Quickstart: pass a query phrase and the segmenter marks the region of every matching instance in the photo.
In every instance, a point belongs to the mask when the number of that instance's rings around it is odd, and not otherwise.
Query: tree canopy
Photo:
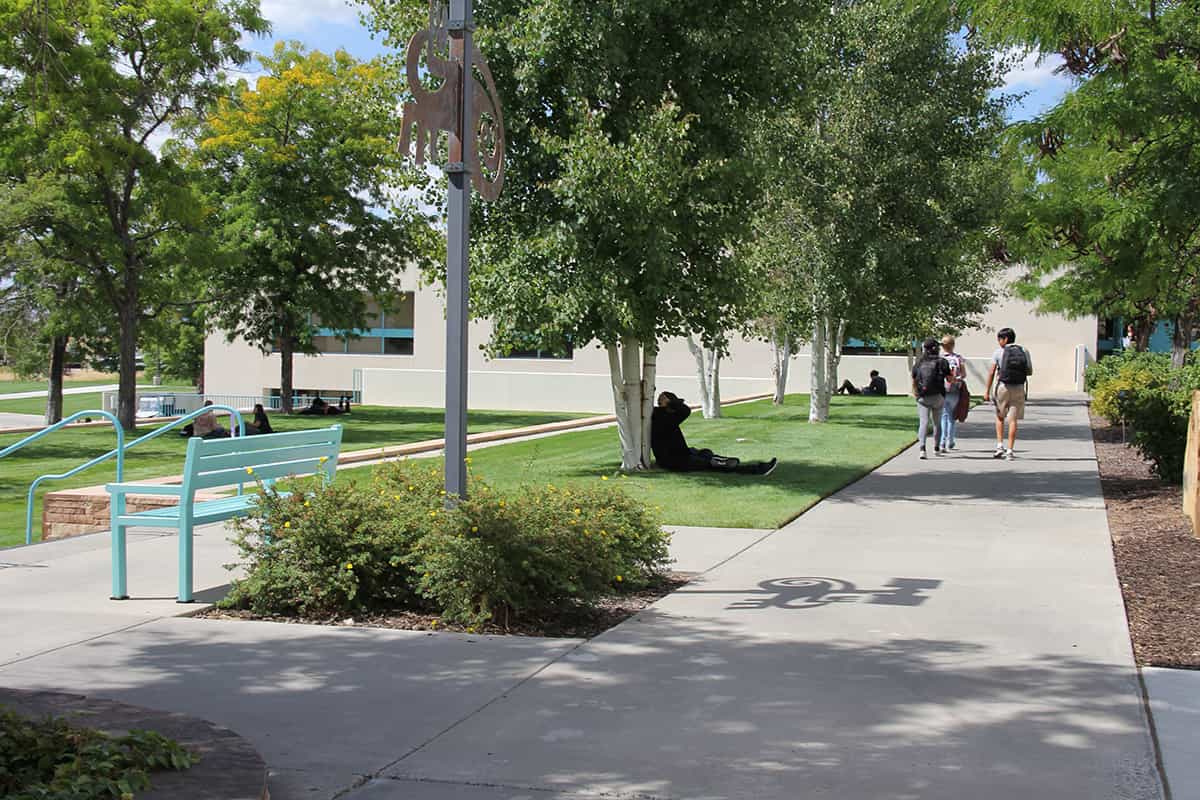
[[[23,209],[9,230],[40,244],[49,263],[61,265],[91,290],[83,295],[103,305],[118,343],[120,380],[118,413],[123,425],[132,430],[135,414],[136,353],[140,323],[174,303],[194,301],[178,274],[179,265],[203,263],[210,258],[208,237],[201,236],[207,217],[192,174],[175,158],[157,153],[154,147],[175,119],[204,110],[227,89],[222,69],[248,60],[242,37],[268,29],[254,0],[142,0],[136,3],[93,0],[0,0],[0,167],[14,208]]]
[[[212,309],[214,323],[231,337],[242,336],[268,353],[277,347],[281,356],[281,396],[284,411],[292,410],[292,354],[315,352],[311,339],[315,328],[328,328],[349,336],[367,324],[369,297],[385,302],[400,272],[410,263],[421,265],[438,247],[427,219],[410,204],[394,198],[417,179],[405,172],[395,151],[396,111],[380,64],[357,61],[343,50],[331,55],[280,42],[271,56],[259,58],[265,71],[254,86],[240,81],[232,97],[224,98],[197,133],[198,158],[210,175],[211,204],[219,208],[217,235],[223,250],[216,291],[227,296]]]

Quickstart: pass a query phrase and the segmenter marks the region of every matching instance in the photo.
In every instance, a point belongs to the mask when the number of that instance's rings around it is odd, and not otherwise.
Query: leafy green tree
[[[119,419],[130,430],[135,422],[136,360],[140,326],[147,316],[195,289],[178,281],[179,265],[201,266],[211,257],[204,231],[208,210],[200,203],[193,175],[176,158],[155,153],[155,143],[185,114],[201,113],[227,88],[222,69],[248,60],[242,37],[268,29],[255,0],[141,0],[135,3],[106,0],[0,0],[0,170],[13,192],[24,195],[29,214],[20,224],[26,234],[42,236],[53,262],[72,265],[91,288],[83,295],[102,305],[115,332],[119,359]]]
[[[658,341],[691,333],[711,348],[736,322],[745,291],[742,273],[728,251],[745,227],[759,186],[747,157],[747,116],[798,90],[800,58],[792,33],[819,5],[805,0],[710,2],[679,0],[500,0],[477,6],[478,40],[497,83],[505,114],[507,151],[505,190],[498,202],[474,209],[473,312],[496,323],[499,343],[515,334],[534,335],[549,346],[568,338],[579,346],[594,341],[607,350],[624,469],[648,467]],[[400,47],[424,21],[419,3],[368,0],[372,22]]]
[[[396,111],[379,64],[358,62],[342,50],[331,56],[318,52],[306,53],[297,43],[279,43],[272,56],[259,58],[266,72],[253,88],[243,81],[197,133],[198,154],[213,178],[214,203],[221,203],[219,236],[226,256],[219,280],[227,294],[212,310],[214,323],[231,337],[242,336],[266,352],[279,348],[282,411],[291,412],[294,354],[316,352],[311,339],[316,325],[347,333],[366,326],[369,297],[385,298],[402,268],[436,253],[435,236],[427,220],[410,206],[392,203],[392,194],[416,179],[404,171],[395,150]]]
[[[779,341],[777,349],[788,353],[802,335],[812,347],[810,421],[825,421],[846,335],[877,339],[903,332],[908,341],[936,330],[969,325],[985,308],[992,291],[983,269],[984,239],[1003,196],[1001,163],[995,155],[1008,98],[991,96],[1000,83],[1000,68],[992,51],[952,40],[959,21],[946,6],[907,11],[899,2],[838,2],[822,26],[811,29],[809,41],[823,59],[807,92],[773,121],[774,167],[785,175],[760,211],[759,237],[750,247],[768,297],[762,317]]]
[[[1157,320],[1171,321],[1175,331],[1174,359],[1178,365],[1190,349],[1200,307],[1200,181],[1200,8],[1196,4],[1154,1],[1107,3],[976,0],[963,4],[979,37],[1001,45],[1031,48],[1044,57],[1059,56],[1076,85],[1059,104],[1032,121],[1015,127],[1009,148],[1018,200],[1004,220],[1005,245],[997,256],[1028,265],[1018,290],[1047,310],[1079,315],[1123,316],[1137,321],[1143,345]]]

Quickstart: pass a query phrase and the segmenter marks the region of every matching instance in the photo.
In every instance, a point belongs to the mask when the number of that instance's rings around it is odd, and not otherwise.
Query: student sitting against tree
[[[670,392],[663,391],[658,397],[657,404],[652,413],[651,448],[658,466],[673,471],[716,471],[768,476],[777,466],[777,459],[773,458],[769,461],[742,464],[738,458],[720,456],[707,449],[699,450],[688,446],[680,428],[681,423],[687,419],[691,412],[685,401]]]
[[[878,370],[871,370],[869,374],[870,376],[870,381],[868,385],[862,389],[856,388],[847,378],[837,390],[837,394],[844,394],[870,396],[887,396],[887,384],[885,379],[880,376]]]

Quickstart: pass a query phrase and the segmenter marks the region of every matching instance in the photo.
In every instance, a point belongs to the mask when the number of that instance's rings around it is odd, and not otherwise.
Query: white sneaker
[[[1013,449],[1006,449],[1004,454],[1004,458],[1009,461],[1015,460],[1015,455]]]
[[[993,454],[993,458],[998,459],[1003,458],[1005,454],[1005,448],[1002,443],[998,443]]]
[[[919,459],[924,460],[927,458],[927,453],[925,448],[921,448],[919,451]]]

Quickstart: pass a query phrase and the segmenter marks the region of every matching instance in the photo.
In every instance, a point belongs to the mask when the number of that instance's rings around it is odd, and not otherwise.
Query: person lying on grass
[[[658,396],[657,405],[652,412],[651,447],[656,462],[659,466],[672,471],[715,471],[766,476],[771,473],[777,465],[777,459],[773,457],[770,461],[742,464],[738,458],[720,456],[707,449],[689,448],[680,428],[681,423],[692,413],[686,402],[671,392],[664,391]]]

